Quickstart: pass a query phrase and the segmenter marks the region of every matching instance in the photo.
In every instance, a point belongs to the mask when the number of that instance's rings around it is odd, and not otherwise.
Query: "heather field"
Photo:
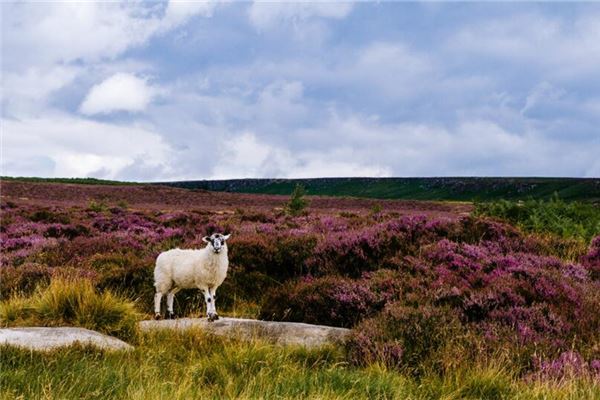
[[[137,346],[132,353],[113,354],[86,348],[71,348],[40,355],[8,347],[0,349],[0,397],[5,398],[282,398],[553,399],[600,398],[600,210],[592,204],[564,203],[557,199],[546,202],[472,204],[312,197],[308,208],[292,216],[284,206],[287,196],[219,193],[143,185],[84,185],[3,181],[1,198],[0,319],[2,326],[84,326],[119,337]],[[162,251],[173,247],[192,248],[202,246],[201,236],[219,231],[233,234],[229,242],[230,273],[218,292],[217,307],[223,315],[321,324],[353,328],[350,340],[343,346],[311,350],[278,347],[258,341],[241,343],[233,339],[218,339],[193,331],[183,334],[139,334],[135,322],[152,316],[152,274],[154,259]],[[202,316],[200,294],[185,290],[176,296],[175,312],[182,316]]]

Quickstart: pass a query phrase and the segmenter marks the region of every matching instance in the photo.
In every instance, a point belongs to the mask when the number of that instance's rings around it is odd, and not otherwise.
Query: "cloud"
[[[131,47],[143,45],[155,34],[163,34],[187,22],[194,16],[210,17],[215,3],[208,1],[185,1],[171,0],[164,8],[164,3],[124,2],[79,2],[3,3],[3,50],[7,53],[20,55],[4,61],[9,68],[36,63],[52,64],[76,61],[96,62],[106,59],[113,59]]]
[[[169,176],[172,150],[156,132],[135,126],[122,126],[91,121],[62,114],[54,114],[42,117],[18,120],[6,119],[2,120],[4,133],[2,166],[3,174],[18,175],[81,177],[91,176],[99,178],[115,179],[121,171],[131,166],[139,159],[144,159],[147,166],[161,171],[155,175],[157,179]]]
[[[8,115],[17,115],[25,113],[39,112],[48,106],[46,101],[49,95],[73,81],[80,72],[80,68],[75,66],[66,66],[59,65],[48,68],[40,68],[33,66],[17,72],[8,71],[4,71],[3,82],[3,110]]]
[[[253,176],[274,177],[429,175],[598,175],[600,88],[600,35],[597,8],[585,5],[492,5],[481,8],[473,5],[447,13],[445,5],[422,14],[422,8],[396,3],[366,4],[323,2],[230,4],[222,7],[213,2],[179,1],[175,2],[3,3],[3,115],[5,166],[12,174],[49,175],[73,174],[124,179],[186,179]]]
[[[363,165],[359,163],[338,158],[343,154],[336,154],[336,151],[330,152],[325,151],[311,152],[294,152],[289,149],[275,146],[260,140],[254,133],[244,132],[225,141],[218,154],[219,161],[218,166],[212,171],[211,179],[224,179],[250,177],[271,177],[294,178],[329,177],[378,176],[390,176],[391,170],[387,168],[371,165]]]
[[[162,24],[162,29],[167,30],[186,22],[191,18],[198,15],[205,17],[211,17],[217,4],[217,1],[200,1],[178,0],[171,0],[167,6]]]
[[[600,28],[598,22],[600,15],[597,10],[586,13],[576,13],[572,17],[547,15],[537,12],[517,13],[509,18],[490,18],[466,25],[448,37],[446,44],[449,58],[459,55],[465,60],[479,56],[489,60],[504,60],[508,67],[520,69],[533,70],[544,73],[547,77],[570,80],[584,75],[593,76],[600,67]]]
[[[248,16],[251,23],[256,29],[263,30],[269,29],[277,26],[281,24],[293,24],[313,18],[343,19],[352,12],[353,4],[349,2],[323,2],[319,1],[307,2],[272,2],[254,1],[248,11]]]
[[[39,112],[48,107],[48,96],[80,79],[79,84],[86,84],[89,77],[98,74],[99,69],[125,71],[147,69],[148,65],[136,60],[118,60],[119,56],[130,49],[144,45],[153,37],[166,34],[170,31],[189,22],[193,16],[210,17],[214,6],[212,2],[187,2],[175,0],[167,3],[121,2],[46,2],[38,3],[16,2],[2,3],[2,35],[3,109],[5,113],[16,117]]]
[[[158,27],[157,20],[137,13],[137,6],[114,3],[84,2],[61,3],[17,3],[3,5],[3,12],[10,17],[3,20],[8,25],[4,27],[6,51],[20,56],[7,62],[9,66],[37,63],[49,64],[66,63],[77,60],[90,62],[115,57],[130,47],[144,43]]]
[[[150,102],[157,95],[157,89],[148,84],[146,79],[136,77],[135,75],[123,73],[117,73],[106,79],[100,83],[92,87],[80,107],[80,112],[87,115],[106,114],[117,111],[123,111],[136,112],[143,111]]]

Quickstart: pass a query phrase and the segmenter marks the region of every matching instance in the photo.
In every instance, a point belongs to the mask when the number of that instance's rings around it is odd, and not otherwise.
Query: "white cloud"
[[[40,68],[32,66],[22,71],[15,72],[9,71],[4,71],[2,94],[4,112],[11,115],[36,112],[42,110],[47,107],[46,100],[50,94],[59,89],[72,82],[81,70],[77,67],[57,65],[49,68]]]
[[[329,152],[327,150],[302,152],[276,146],[260,140],[254,133],[245,132],[226,139],[217,156],[219,160],[218,165],[212,172],[211,179],[220,179],[254,177],[274,177],[291,178],[326,177],[377,176],[388,176],[392,173],[389,168],[373,165],[363,165],[359,162],[340,158],[348,155],[336,150]]]
[[[169,174],[172,150],[156,132],[134,126],[121,126],[90,121],[61,114],[55,114],[37,118],[17,120],[6,119],[2,120],[3,130],[2,166],[3,174],[14,175],[21,175],[25,174],[39,176],[80,177],[90,176],[113,179],[124,169],[132,165],[138,158],[143,158],[150,167],[160,167],[161,175],[157,175],[156,179],[164,178]]]
[[[324,2],[320,1],[302,2],[288,2],[284,1],[272,2],[254,1],[248,12],[250,22],[259,30],[266,30],[283,23],[288,24],[294,24],[312,18],[344,19],[352,10],[353,6],[352,2]]]
[[[164,3],[128,2],[2,2],[2,29],[3,109],[6,114],[17,118],[38,113],[48,107],[50,95],[79,79],[83,81],[102,70],[118,69],[124,71],[147,69],[147,65],[134,61],[115,60],[124,52],[132,47],[144,45],[151,37],[163,34],[184,24],[195,16],[209,17],[214,7],[212,2],[189,2],[173,0],[164,7]],[[129,108],[136,108],[145,102],[140,97],[136,101],[130,98]]]
[[[9,65],[20,64],[28,64],[33,62],[46,64],[67,63],[76,60],[97,61],[103,58],[113,58],[131,46],[143,43],[157,28],[157,19],[137,15],[135,5],[100,2],[62,2],[58,3],[22,3],[3,5],[3,12],[11,17],[3,21],[9,24],[2,29],[5,35],[4,39],[9,54],[18,55],[9,61]]]
[[[163,22],[163,29],[171,29],[173,26],[177,26],[186,22],[192,17],[198,15],[206,17],[211,17],[217,4],[217,1],[181,0],[171,0],[167,6]]]
[[[139,78],[132,74],[118,73],[108,78],[102,82],[92,87],[80,107],[80,112],[87,115],[104,114],[110,113],[116,111],[131,111],[129,112],[143,111],[157,93],[157,89],[149,86],[146,79]]]
[[[568,17],[557,18],[538,13],[518,14],[503,19],[489,19],[476,23],[467,25],[448,38],[447,47],[447,58],[455,60],[458,56],[468,60],[477,55],[506,60],[509,66],[519,65],[560,79],[572,79],[585,74],[596,75],[600,65],[600,14],[592,12],[574,15],[572,22]]]
[[[15,55],[4,62],[11,68],[36,63],[50,64],[76,61],[95,62],[105,59],[113,59],[131,47],[142,45],[155,34],[164,33],[185,23],[193,16],[211,17],[214,6],[214,2],[171,0],[163,12],[160,3],[130,2],[78,2],[2,3],[3,21],[3,46],[4,54]]]

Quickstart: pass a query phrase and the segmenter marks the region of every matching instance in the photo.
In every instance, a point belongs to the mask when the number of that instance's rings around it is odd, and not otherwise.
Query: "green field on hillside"
[[[548,199],[557,194],[563,200],[600,201],[600,179],[568,178],[316,178],[314,179],[245,179],[235,180],[170,182],[166,185],[185,188],[248,193],[279,194],[289,195],[297,184],[302,184],[310,195],[350,196],[357,197],[389,199],[440,200],[470,201],[475,200],[483,201],[501,199]]]

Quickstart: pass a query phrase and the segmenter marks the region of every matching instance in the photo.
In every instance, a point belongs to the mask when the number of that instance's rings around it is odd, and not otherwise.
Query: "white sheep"
[[[228,268],[228,251],[226,243],[231,234],[226,235],[215,233],[209,237],[205,236],[202,240],[209,245],[199,250],[185,250],[177,248],[163,252],[157,257],[154,275],[156,292],[155,297],[155,319],[161,319],[160,309],[162,296],[167,293],[167,307],[169,318],[174,318],[173,307],[174,296],[180,289],[197,288],[203,291],[206,303],[208,321],[218,320],[215,304],[215,293],[217,289],[223,282],[226,276]]]

